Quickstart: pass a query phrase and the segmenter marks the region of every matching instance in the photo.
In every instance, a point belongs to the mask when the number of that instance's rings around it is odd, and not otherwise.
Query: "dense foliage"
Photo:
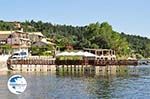
[[[13,24],[9,22],[5,22],[1,20],[0,23],[0,30],[2,31],[13,30],[14,28]]]
[[[117,55],[121,56],[122,55],[126,56],[134,54],[139,54],[145,57],[149,57],[150,55],[150,39],[144,37],[129,35],[122,33],[121,34],[113,30],[111,25],[110,25],[106,22],[101,23],[101,24],[97,22],[98,23],[93,23],[86,26],[81,26],[61,25],[53,24],[49,23],[45,23],[41,21],[36,22],[32,20],[30,21],[21,22],[21,25],[25,31],[29,32],[38,31],[42,32],[45,36],[52,39],[52,42],[56,43],[59,48],[60,46],[60,49],[65,49],[66,46],[69,45],[73,46],[74,49],[81,49],[85,47],[92,48],[110,48],[116,51]],[[11,30],[13,25],[13,23],[11,23],[0,21],[0,30]]]
[[[128,38],[127,39],[128,43],[129,41],[130,47],[132,50],[132,52],[138,55],[139,54],[143,56],[144,57],[150,57],[150,39],[146,38],[147,37],[142,37],[133,35],[129,35],[122,33],[121,32],[122,37]]]
[[[32,55],[43,55],[48,56],[49,55],[53,55],[53,53],[51,52],[47,52],[49,51],[53,51],[53,49],[51,45],[47,45],[49,46],[44,46],[40,47],[36,46],[30,46],[32,47],[28,50],[30,50]]]

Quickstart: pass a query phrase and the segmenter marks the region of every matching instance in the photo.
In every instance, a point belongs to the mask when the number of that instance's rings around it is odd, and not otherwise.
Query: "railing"
[[[7,61],[7,65],[9,65],[9,66],[14,64],[15,65],[87,65],[98,66],[113,65],[138,65],[138,61],[136,60],[61,60],[45,59],[26,59],[22,60],[9,60]]]

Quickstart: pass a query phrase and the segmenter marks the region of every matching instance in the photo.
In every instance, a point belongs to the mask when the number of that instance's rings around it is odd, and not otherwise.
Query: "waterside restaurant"
[[[97,57],[97,59],[104,60],[116,60],[116,58],[115,51],[111,49],[94,49],[84,48],[83,50],[87,52],[92,53],[100,57]]]

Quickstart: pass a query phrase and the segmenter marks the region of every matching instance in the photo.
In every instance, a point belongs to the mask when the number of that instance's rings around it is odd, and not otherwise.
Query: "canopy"
[[[60,53],[56,55],[57,57],[60,56],[76,56],[89,57],[99,57],[97,55],[87,52],[77,51],[79,52],[65,52],[67,51]]]
[[[80,51],[78,51],[77,53],[76,51],[76,56],[84,56],[84,52]]]
[[[68,52],[62,52],[55,55],[58,56],[67,56],[71,54]]]
[[[94,53],[84,52],[84,57],[97,57],[97,55],[93,54]]]

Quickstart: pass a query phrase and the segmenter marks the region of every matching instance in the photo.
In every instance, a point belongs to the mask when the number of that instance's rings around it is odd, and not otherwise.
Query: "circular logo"
[[[8,88],[10,91],[11,92],[14,94],[20,94],[25,91],[26,87],[27,87],[27,83],[25,79],[25,78],[20,75],[14,75],[10,77],[7,84]]]

